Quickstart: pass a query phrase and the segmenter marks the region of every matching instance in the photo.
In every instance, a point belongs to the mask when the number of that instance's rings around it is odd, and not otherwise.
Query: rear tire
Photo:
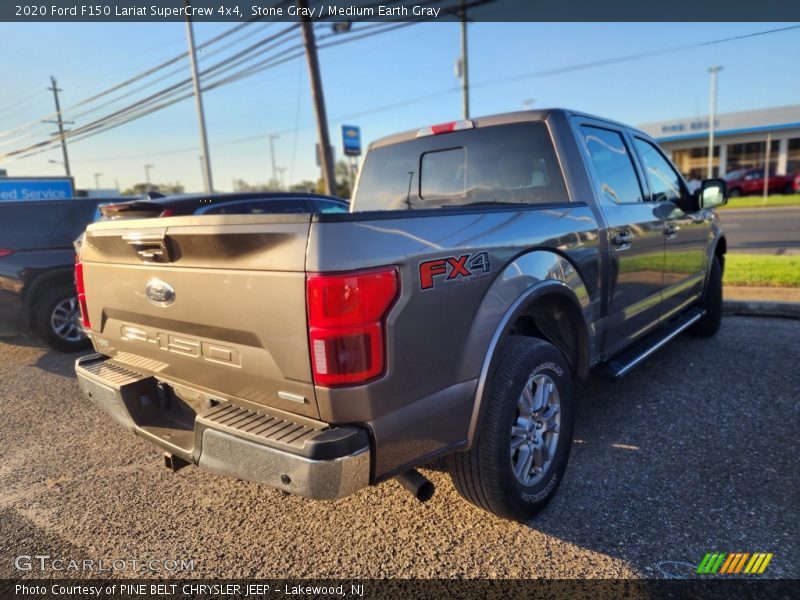
[[[32,315],[32,327],[37,336],[50,347],[56,350],[64,352],[76,352],[90,347],[90,341],[83,333],[79,325],[80,315],[75,288],[69,284],[61,284],[43,293],[41,297],[35,303]]]
[[[741,189],[737,188],[733,188],[728,193],[729,197],[733,198],[742,196],[742,192]]]
[[[466,500],[487,511],[503,518],[526,521],[542,509],[554,496],[566,469],[572,442],[574,414],[573,409],[573,383],[570,368],[563,354],[553,345],[541,339],[512,336],[503,349],[500,360],[484,399],[486,406],[481,427],[471,449],[454,455],[451,468],[451,477],[457,490]]]
[[[783,190],[783,194],[786,195],[790,195],[795,193],[794,187],[794,183],[787,183]]]
[[[716,334],[720,328],[722,315],[723,294],[722,285],[722,270],[719,259],[716,255],[712,260],[710,269],[708,285],[704,297],[699,306],[704,309],[705,313],[702,318],[689,328],[688,332],[693,335],[701,337],[710,337]]]

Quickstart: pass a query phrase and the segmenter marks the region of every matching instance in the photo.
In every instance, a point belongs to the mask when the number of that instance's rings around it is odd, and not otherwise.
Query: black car
[[[238,193],[193,194],[168,196],[157,198],[148,198],[102,205],[99,208],[101,219],[135,218],[209,214],[242,214],[335,213],[349,212],[349,202],[338,197],[304,193],[258,192],[242,192]]]
[[[98,204],[110,199],[75,198],[52,201],[0,202],[0,334],[34,333],[51,347],[63,351],[76,351],[89,346],[79,324],[79,311],[74,284],[75,251],[72,242],[93,219]]]

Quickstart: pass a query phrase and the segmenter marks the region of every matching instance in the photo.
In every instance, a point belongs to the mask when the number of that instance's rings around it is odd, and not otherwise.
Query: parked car
[[[146,198],[101,205],[99,209],[101,219],[110,219],[176,216],[198,214],[280,214],[348,212],[350,203],[340,198],[316,194],[280,192],[243,192],[237,193],[193,194],[175,195],[156,198]]]
[[[730,172],[725,177],[727,184],[729,196],[735,197],[752,194],[763,194],[765,182],[763,169],[742,169]],[[768,194],[787,194],[800,193],[800,174],[778,175],[770,174],[768,184]]]
[[[0,202],[0,333],[12,334],[33,332],[53,349],[70,352],[80,350],[91,345],[79,327],[79,313],[74,282],[75,252],[72,241],[92,221],[97,204],[109,199],[85,198],[73,198],[61,200],[41,200],[18,202]]]
[[[574,381],[593,370],[620,378],[682,331],[710,337],[720,328],[725,239],[713,208],[726,202],[725,180],[703,180],[697,193],[689,193],[682,177],[649,135],[611,120],[558,109],[515,113],[442,124],[391,136],[370,145],[349,213],[280,215],[245,218],[192,216],[175,223],[145,219],[90,224],[77,268],[78,283],[85,296],[82,313],[97,353],[76,361],[77,380],[87,397],[123,425],[164,450],[167,467],[177,469],[188,464],[317,499],[334,499],[395,477],[421,501],[430,497],[434,486],[414,469],[436,458],[452,454],[451,475],[458,491],[473,504],[502,517],[527,520],[553,497],[567,467],[575,416]]]

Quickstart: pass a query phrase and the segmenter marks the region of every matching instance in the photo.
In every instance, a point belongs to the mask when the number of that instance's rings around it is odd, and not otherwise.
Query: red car
[[[725,177],[727,184],[729,197],[735,197],[751,194],[762,194],[764,189],[764,169],[743,169],[730,172]],[[770,174],[768,184],[768,193],[773,194],[778,193],[791,194],[800,192],[800,174],[780,175]]]

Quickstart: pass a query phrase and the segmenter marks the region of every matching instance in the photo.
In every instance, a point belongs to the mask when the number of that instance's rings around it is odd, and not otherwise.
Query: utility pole
[[[273,180],[278,181],[277,177],[277,173],[275,155],[274,144],[274,140],[279,138],[280,136],[276,134],[270,134],[269,137],[270,150],[271,160],[272,176]]]
[[[64,136],[65,132],[64,127],[64,122],[62,118],[58,93],[61,89],[57,87],[57,83],[55,77],[51,76],[51,87],[46,89],[53,91],[57,116],[58,132],[61,142],[63,157],[63,162],[67,176],[71,178],[71,173],[68,156],[66,141]]]
[[[715,131],[715,118],[717,98],[717,74],[724,68],[721,66],[713,66],[708,69],[711,79],[710,83],[709,106],[709,144],[707,170],[707,178],[711,178],[713,174],[714,135]],[[724,167],[720,165],[720,174]]]
[[[327,118],[314,33],[313,24],[309,17],[303,16],[301,20],[302,29],[312,91],[312,98],[314,103],[316,116],[320,151],[320,160],[324,185],[326,193],[330,195],[335,195],[336,186],[332,152],[329,136]],[[297,6],[302,9],[308,9],[308,0],[297,0]]]
[[[197,66],[196,51],[191,19],[187,12],[186,23],[187,38],[189,49],[189,53],[198,118],[201,142],[204,184],[205,192],[209,193],[213,192],[213,185],[208,144],[202,98]],[[185,0],[185,6],[190,7],[190,0]]]
[[[146,182],[148,190],[150,190],[151,186],[150,170],[155,166],[151,164],[146,164],[144,167],[146,175]]]
[[[99,180],[100,178],[103,174],[101,173],[94,173],[95,184],[95,188],[98,189],[100,188]]]
[[[465,0],[462,0],[461,19],[461,69],[462,89],[463,115],[464,119],[469,119],[470,110],[469,107],[469,75],[468,56],[467,33],[467,24]]]
[[[765,149],[764,172],[763,199],[763,203],[766,204],[768,195],[770,174],[769,173],[770,156],[771,146],[771,132],[767,132],[767,137]]]

